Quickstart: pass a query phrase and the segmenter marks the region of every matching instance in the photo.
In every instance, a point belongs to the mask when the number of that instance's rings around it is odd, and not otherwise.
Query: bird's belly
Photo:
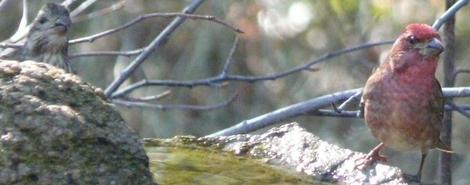
[[[385,146],[393,149],[402,151],[425,150],[433,148],[439,137],[439,127],[435,124],[441,124],[429,118],[429,112],[425,112],[427,109],[425,104],[410,104],[406,101],[387,101],[383,99],[381,100],[366,102],[365,111],[365,116],[366,122],[375,137],[385,144]]]

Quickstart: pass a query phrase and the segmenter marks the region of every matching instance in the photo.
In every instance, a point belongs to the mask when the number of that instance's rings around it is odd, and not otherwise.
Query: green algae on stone
[[[143,139],[148,151],[151,147],[164,148],[160,152],[165,152],[169,155],[163,154],[155,155],[156,151],[150,156],[154,164],[153,169],[155,170],[156,164],[167,164],[165,156],[171,156],[171,148],[177,148],[194,149],[186,154],[201,158],[198,162],[203,164],[207,163],[214,164],[208,176],[214,179],[224,178],[215,184],[325,184],[324,182],[343,184],[408,184],[401,171],[397,168],[381,164],[373,164],[371,168],[361,169],[356,168],[357,159],[366,156],[361,153],[342,148],[324,141],[301,127],[296,123],[291,123],[272,128],[260,134],[245,134],[226,136],[204,137],[180,136],[169,139]],[[240,159],[254,160],[257,166],[275,167],[282,174],[287,174],[302,179],[307,179],[314,182],[289,180],[280,177],[274,172],[260,172],[252,166],[243,164]],[[243,180],[252,178],[257,173],[261,175],[266,174],[275,181],[249,181],[250,183],[240,180],[240,176],[247,177]],[[209,151],[218,151],[230,153],[217,154],[228,157],[225,159],[219,159],[211,156],[214,152],[209,152],[200,155],[192,153],[203,149]],[[191,157],[182,163],[186,166],[191,163]],[[297,175],[294,171],[308,176],[307,178]],[[193,181],[183,184],[201,184],[201,183]],[[158,176],[162,172],[152,171]],[[225,171],[230,171],[231,175],[225,175]],[[165,171],[165,165],[160,169]],[[322,182],[314,181],[313,179],[321,180]],[[214,172],[218,175],[214,178]],[[224,173],[222,177],[219,173]],[[178,175],[173,177],[178,179]],[[182,176],[187,175],[185,172]]]
[[[326,184],[313,181],[311,177],[302,176],[298,174],[284,170],[274,168],[260,161],[246,157],[242,157],[228,152],[217,151],[217,150],[199,147],[167,146],[155,146],[155,141],[151,146],[146,145],[146,150],[150,160],[151,169],[157,182],[164,184],[217,184],[221,185],[225,184],[229,185],[248,184],[258,185],[277,184]]]

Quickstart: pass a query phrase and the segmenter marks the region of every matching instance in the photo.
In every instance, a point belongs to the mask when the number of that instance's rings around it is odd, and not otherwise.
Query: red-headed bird
[[[422,157],[417,176],[420,180],[424,161],[428,150],[432,149],[451,150],[440,141],[440,133],[444,108],[444,100],[441,87],[435,75],[440,53],[444,50],[440,37],[437,31],[425,24],[410,24],[394,43],[390,52],[386,59],[370,77],[367,81],[364,89],[362,99],[365,121],[375,137],[381,142],[378,146],[371,150],[364,160],[362,165],[367,165],[377,160],[386,161],[385,157],[380,155],[380,151],[384,146],[399,151],[421,151]]]

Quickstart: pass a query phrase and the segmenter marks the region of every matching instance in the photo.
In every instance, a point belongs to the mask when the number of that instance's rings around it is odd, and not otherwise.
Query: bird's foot
[[[377,161],[382,162],[387,162],[387,158],[384,156],[380,155],[380,151],[383,146],[383,144],[379,144],[378,146],[373,149],[365,156],[356,160],[356,168],[361,170],[371,165],[375,162]]]
[[[356,161],[356,168],[361,169],[361,170],[372,165],[373,163],[377,161],[382,162],[387,162],[387,158],[386,157],[381,155],[377,152],[373,153],[370,153],[366,155],[367,156],[361,158]]]

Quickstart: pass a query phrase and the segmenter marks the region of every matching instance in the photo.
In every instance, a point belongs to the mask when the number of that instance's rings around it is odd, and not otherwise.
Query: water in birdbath
[[[301,185],[306,184],[325,185],[330,183],[321,182],[314,180],[310,177],[305,176],[292,172],[287,172],[286,170],[276,169],[260,161],[246,157],[237,156],[231,153],[219,151],[214,149],[210,149],[198,147],[164,146],[147,146],[146,150],[149,157],[152,172],[156,181],[161,184],[191,184],[210,185],[214,184],[223,185],[254,184],[252,185],[291,184],[297,184]]]

